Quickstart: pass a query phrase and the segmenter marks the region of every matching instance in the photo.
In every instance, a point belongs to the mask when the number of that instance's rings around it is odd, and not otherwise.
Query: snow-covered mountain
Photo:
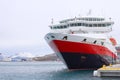
[[[0,61],[11,61],[11,58],[7,56],[4,54],[0,53]]]
[[[36,57],[31,53],[26,52],[23,52],[19,53],[13,56],[11,56],[12,61],[31,61],[33,57]]]
[[[32,53],[26,52],[21,52],[13,56],[12,57],[12,58],[19,57],[24,57],[31,58],[35,57]]]

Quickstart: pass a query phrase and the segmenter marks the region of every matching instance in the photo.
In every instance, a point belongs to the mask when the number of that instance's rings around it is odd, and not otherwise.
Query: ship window
[[[78,26],[77,22],[75,25],[76,26]]]
[[[89,27],[92,27],[92,24],[89,24]]]
[[[108,25],[104,24],[104,28],[105,27]]]
[[[56,38],[53,36],[51,36],[51,38]]]
[[[59,26],[56,26],[56,29],[59,29]]]
[[[74,26],[74,24],[71,25]]]
[[[103,25],[108,26],[106,24]]]
[[[99,27],[97,26],[99,25],[95,24],[96,27]]]
[[[107,26],[110,26],[112,24],[107,24]]]
[[[93,21],[95,21],[95,18],[93,18]]]
[[[81,23],[81,26],[83,26],[83,23]]]
[[[71,25],[74,26],[74,24]]]
[[[105,27],[105,25],[103,24],[100,25],[103,27]]]
[[[55,26],[56,29],[59,29],[57,28],[59,27]]]
[[[89,24],[85,24],[86,28],[88,25]]]
[[[60,30],[61,28],[61,26],[57,26],[59,27]]]
[[[96,21],[98,21],[98,18],[96,18]]]
[[[78,26],[81,26],[81,23],[78,23]]]
[[[85,26],[85,23],[83,23],[83,26]]]
[[[92,21],[92,18],[89,18],[89,21]]]
[[[66,40],[67,40],[67,36],[65,36],[61,39]]]
[[[60,26],[60,28],[63,28],[63,26]]]
[[[104,27],[107,25],[103,24],[101,25]]]
[[[88,19],[85,20],[88,21]]]
[[[74,23],[74,26],[76,26],[76,23]]]
[[[91,21],[93,21],[93,18],[91,18]]]
[[[65,26],[64,24],[64,28],[67,28],[66,24]]]
[[[57,29],[56,25],[55,27],[54,25],[54,29]]]
[[[98,24],[98,27],[101,27],[101,24]]]
[[[93,27],[97,27],[97,24],[93,24]]]
[[[92,43],[96,44],[97,41],[96,40]]]
[[[101,45],[104,45],[104,42],[101,42]]]
[[[95,18],[95,21],[97,21],[97,18]]]
[[[93,17],[93,21],[96,21],[95,17],[94,19]]]
[[[70,23],[70,26],[74,26],[73,22],[71,25]]]
[[[61,29],[61,26],[59,26],[59,29]]]
[[[75,26],[75,24],[72,25]]]
[[[56,25],[55,28],[56,29],[57,29]]]
[[[88,41],[86,40],[88,39],[83,39],[84,42]]]
[[[54,29],[56,29],[55,25],[53,28]]]

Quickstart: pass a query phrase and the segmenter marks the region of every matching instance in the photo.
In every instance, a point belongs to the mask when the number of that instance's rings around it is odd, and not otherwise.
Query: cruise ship
[[[115,47],[117,43],[115,39],[110,35],[111,30],[112,32],[112,27],[114,24],[114,20],[113,22],[111,18],[98,17],[90,16],[83,16],[79,17],[76,17],[68,19],[63,20],[61,21],[57,24],[52,24],[49,26],[50,30],[50,32],[49,33],[45,35],[45,39],[49,45],[53,50],[62,62],[66,65],[68,69],[80,69],[84,70],[89,69],[97,69],[105,65],[115,64],[118,56],[117,57],[117,52],[115,48]]]

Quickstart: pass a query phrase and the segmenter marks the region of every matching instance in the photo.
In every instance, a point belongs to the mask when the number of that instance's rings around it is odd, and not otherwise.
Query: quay
[[[103,67],[99,69],[94,71],[93,74],[93,76],[100,77],[120,77],[120,64],[116,64],[107,66],[103,65]]]

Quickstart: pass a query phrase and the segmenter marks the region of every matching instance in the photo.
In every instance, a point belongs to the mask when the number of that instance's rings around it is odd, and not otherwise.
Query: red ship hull
[[[66,65],[69,69],[96,69],[102,67],[104,65],[109,65],[110,63],[114,63],[117,57],[114,53],[107,48],[103,46],[95,44],[91,44],[82,42],[75,42],[63,40],[51,40],[53,41],[49,42],[49,44],[51,47],[56,53],[60,58]]]

